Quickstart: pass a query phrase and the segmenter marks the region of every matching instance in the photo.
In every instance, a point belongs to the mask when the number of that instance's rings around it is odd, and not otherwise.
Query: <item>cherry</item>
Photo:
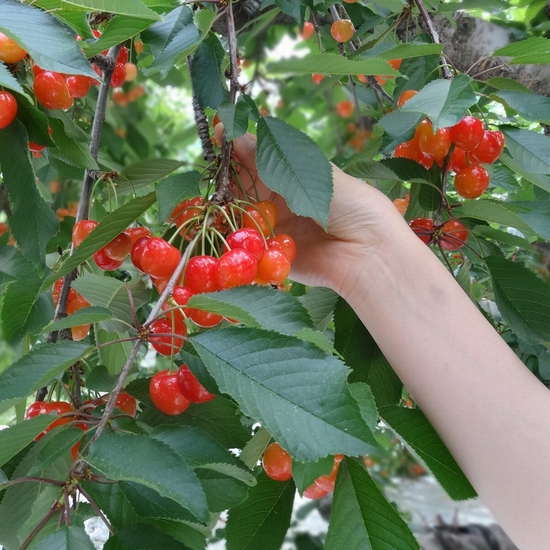
[[[148,242],[151,237],[145,236],[144,237],[138,238],[132,246],[130,253],[131,260],[134,266],[140,271],[145,272],[141,264],[141,258],[144,250]]]
[[[477,198],[483,194],[489,186],[490,177],[486,169],[477,165],[472,165],[457,172],[454,181],[455,188],[458,194],[463,197],[472,199]]]
[[[312,37],[315,31],[315,28],[313,23],[309,21],[305,21],[302,28],[301,35],[302,39],[307,40]]]
[[[400,108],[408,101],[418,93],[416,90],[407,90],[403,92],[402,93],[398,99],[397,103],[397,107]]]
[[[167,356],[178,353],[183,346],[184,342],[184,337],[187,333],[187,329],[184,323],[173,323],[169,320],[165,319],[159,319],[152,322],[149,327],[149,341],[153,347],[159,354]],[[159,336],[154,335],[159,334]]]
[[[325,75],[314,73],[313,75],[312,73],[312,78],[313,82],[317,85],[319,85],[321,81],[325,78]]]
[[[138,239],[145,237],[152,237],[152,232],[148,227],[142,226],[138,226],[136,227],[132,227],[125,230],[125,232],[130,238],[132,247]]]
[[[226,238],[226,242],[230,249],[242,249],[246,250],[252,254],[256,261],[260,261],[264,254],[266,246],[265,245],[264,238],[258,230],[254,228],[240,228],[230,234]]]
[[[276,481],[286,481],[292,478],[292,459],[288,452],[283,449],[278,443],[274,442],[267,447],[262,458],[262,466],[267,476]]]
[[[0,91],[0,129],[7,127],[15,119],[17,112],[17,102],[14,96],[10,92],[6,91]]]
[[[418,141],[418,146],[421,152],[436,161],[442,161],[448,153],[452,143],[450,131],[448,128],[440,128],[434,134],[432,123],[427,119],[423,120],[416,130],[415,137]]]
[[[401,65],[402,59],[395,59],[393,60],[389,60],[388,62],[392,68],[396,69],[397,70],[399,69]],[[393,76],[376,75],[375,78],[380,85],[383,86],[388,78],[393,78]]]
[[[74,75],[66,78],[66,82],[69,92],[70,96],[74,98],[81,98],[87,95],[92,83],[90,78],[82,75]]]
[[[475,117],[471,116],[465,116],[460,122],[450,128],[451,137],[454,144],[465,151],[469,152],[475,149],[479,145],[485,134],[485,130],[482,121]]]
[[[331,35],[336,41],[341,43],[346,42],[351,39],[351,38],[355,32],[354,24],[348,19],[340,19],[333,22],[331,26]]]
[[[334,489],[335,482],[340,463],[342,460],[344,455],[339,454],[335,455],[333,467],[329,475],[323,475],[319,477],[315,480],[315,484],[321,489],[325,491],[332,492]]]
[[[180,414],[186,410],[190,402],[180,391],[178,381],[177,373],[171,373],[166,369],[155,374],[150,381],[149,392],[152,401],[156,408],[165,414],[174,416]]]
[[[294,241],[290,235],[286,234],[279,234],[274,237],[267,240],[266,243],[268,248],[282,251],[287,257],[290,263],[294,262],[296,255],[296,245]]]
[[[410,221],[409,225],[415,233],[424,243],[429,244],[432,239],[433,234],[434,230],[434,224],[432,218],[415,218]]]
[[[504,135],[499,131],[486,131],[480,143],[471,153],[473,159],[480,163],[491,164],[497,160],[503,149],[505,141]]]
[[[254,281],[258,267],[258,263],[252,254],[246,250],[241,248],[226,251],[219,259],[217,264],[216,279],[217,285],[219,289],[226,289],[238,286],[250,284]]]
[[[427,169],[431,168],[433,164],[433,160],[426,155],[419,149],[417,141],[414,139],[409,141],[398,144],[394,152],[394,157],[399,158],[407,158],[415,161],[423,166]]]
[[[109,257],[105,252],[105,248],[100,248],[93,256],[95,261],[98,267],[106,271],[112,271],[116,269],[122,265],[123,260],[115,260]]]
[[[408,195],[404,198],[397,198],[393,200],[393,203],[396,207],[400,214],[404,215],[408,207],[410,198],[410,194],[406,194]]]
[[[258,230],[266,237],[270,235],[278,220],[278,210],[275,204],[269,200],[265,200],[256,203],[255,205],[245,207],[245,212],[242,222],[243,227],[253,228]]]
[[[63,278],[57,280],[54,284],[52,288],[52,295],[54,306],[58,306],[57,305],[63,284]],[[69,299],[68,297],[69,302],[75,299],[77,296],[76,290],[70,287],[69,295]]]
[[[124,64],[128,62],[129,56],[128,48],[126,46],[122,46],[119,52],[116,62],[119,63]]]
[[[348,100],[344,100],[336,103],[336,110],[339,116],[343,118],[348,118],[352,116],[354,111],[354,105],[352,101]]]
[[[82,309],[91,305],[82,295],[75,293],[76,295],[73,299],[69,294],[69,301],[67,305],[67,314],[70,315]],[[85,338],[89,332],[91,327],[91,324],[86,324],[82,325],[71,327],[72,339],[75,341],[79,341]]]
[[[291,266],[289,259],[283,251],[271,248],[270,247],[265,253],[262,259],[258,264],[257,274],[260,279],[270,284],[277,285],[283,282],[288,276],[290,272]]]
[[[66,82],[62,75],[58,73],[50,71],[44,71],[36,76],[33,85],[34,93],[38,102],[45,107],[49,109],[64,109],[72,99]]]
[[[449,160],[449,169],[453,170],[454,172],[458,172],[469,166],[474,164],[477,165],[477,163],[469,163],[468,160],[469,160],[465,151],[459,147],[455,147],[453,151]]]
[[[193,308],[187,308],[188,313],[188,317],[197,325],[204,328],[211,328],[219,324],[224,318],[220,315],[202,310]]]
[[[122,391],[117,398],[115,405],[119,410],[133,417],[135,417],[137,410],[137,403],[135,398],[131,395],[123,391]],[[109,395],[105,395],[100,398],[90,402],[96,406],[106,405]]]
[[[19,46],[15,41],[4,34],[0,32],[0,60],[8,64],[12,64],[17,63],[26,57],[27,53],[24,49]]]
[[[129,235],[125,232],[122,232],[112,240],[108,244],[103,247],[104,253],[110,258],[114,260],[120,261],[124,260],[130,251],[132,246],[131,239]]]
[[[441,228],[443,234],[439,241],[441,245],[441,247],[447,250],[455,250],[463,246],[467,239],[469,232],[462,223],[455,219],[451,219],[444,224]]]
[[[146,244],[142,252],[140,260],[141,265],[144,271],[153,277],[158,278],[168,277],[172,275],[178,264],[181,258],[181,254],[179,250],[161,238],[157,237],[151,237]]]
[[[327,495],[330,492],[324,489],[323,489],[315,482],[303,492],[303,497],[310,499],[319,499]]]
[[[111,87],[115,88],[119,87],[123,85],[125,81],[126,75],[125,67],[123,63],[116,62],[114,70],[111,77],[111,84],[110,82]]]
[[[182,364],[178,371],[178,378],[179,388],[182,394],[190,401],[196,403],[201,403],[210,401],[215,398],[215,395],[208,392],[191,371],[185,364]]]
[[[71,405],[67,402],[53,401],[48,403],[43,401],[37,401],[29,406],[25,415],[25,420],[44,414],[50,414],[55,413],[56,416],[66,415],[66,414],[74,411]],[[75,418],[72,416],[63,416],[55,420],[45,428],[45,430],[35,438],[36,442],[40,439],[48,432],[58,426],[67,424]]]
[[[135,39],[133,43],[134,49],[137,54],[141,54],[143,51],[143,43],[141,40]]]
[[[137,66],[133,63],[129,62],[125,62],[127,63],[124,63],[125,75],[125,82],[131,82],[133,81],[137,78],[138,74],[138,70]]]
[[[217,273],[218,260],[212,256],[202,255],[191,258],[187,264],[184,280],[184,286],[191,288],[196,293],[201,293],[212,292],[218,290]]]

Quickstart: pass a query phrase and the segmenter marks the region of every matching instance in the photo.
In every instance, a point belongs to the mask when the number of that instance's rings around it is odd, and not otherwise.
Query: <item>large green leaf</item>
[[[378,123],[385,133],[384,149],[381,153],[389,153],[400,143],[412,139],[417,126],[424,117],[424,114],[417,112],[410,112],[398,110],[394,110],[381,118]]]
[[[536,174],[550,174],[550,148],[548,142],[548,137],[541,133],[519,128],[506,128],[504,132],[506,139],[506,146],[512,157],[516,161],[526,170]]]
[[[224,135],[227,140],[232,140],[245,134],[248,128],[249,108],[246,102],[241,100],[234,104],[228,102],[218,105],[217,113],[224,126]]]
[[[7,341],[12,344],[20,341],[25,335],[37,333],[50,321],[54,313],[51,297],[48,292],[38,295],[43,280],[35,270],[11,282],[6,291],[1,314],[3,333]]]
[[[90,153],[88,143],[73,139],[66,132],[62,121],[58,120],[52,120],[50,124],[52,132],[52,136],[56,146],[49,148],[49,153],[53,156],[74,167],[97,170],[99,169],[97,163]]]
[[[5,463],[16,455],[35,439],[52,421],[48,415],[41,415],[15,425],[0,431],[0,466],[3,466]]]
[[[299,299],[310,315],[313,321],[315,327],[319,330],[324,331],[332,318],[334,308],[338,299],[338,295],[331,289],[323,287],[312,287],[307,290],[306,294],[302,295]]]
[[[167,176],[185,164],[183,162],[171,159],[149,159],[139,161],[126,167],[120,172],[119,176],[120,182],[116,193],[128,193],[133,192],[157,181]]]
[[[189,300],[189,306],[214,312],[239,321],[250,327],[259,327],[289,335],[294,335],[305,327],[313,328],[312,320],[298,299],[290,295],[271,288],[259,286],[254,287],[244,286],[220,292],[196,295]]]
[[[108,243],[121,232],[125,229],[153,204],[156,199],[156,193],[151,193],[145,196],[136,198],[129,201],[121,207],[106,216],[99,224],[84,240],[76,250],[73,255],[62,264],[56,273],[48,277],[44,282],[42,286],[42,290],[51,286],[54,282],[91,257],[95,252]]]
[[[87,10],[125,15],[139,18],[143,18],[154,21],[162,19],[157,13],[147,7],[139,0],[63,0],[64,3],[80,7]]]
[[[0,413],[6,411],[17,402],[48,383],[55,377],[87,354],[90,348],[87,344],[79,342],[61,342],[57,344],[44,344],[37,346],[0,374]]]
[[[352,549],[371,550],[419,550],[419,545],[403,519],[396,510],[385,498],[360,461],[351,459],[344,459],[340,465],[337,477],[333,501],[331,517],[325,545],[326,550],[348,550]]]
[[[532,344],[550,342],[550,286],[537,277],[532,271],[519,264],[497,256],[492,256],[485,259],[491,275],[496,303],[500,313],[520,339]]]
[[[119,481],[129,481],[142,484],[173,500],[188,510],[200,521],[207,522],[209,517],[205,495],[198,479],[187,462],[166,444],[147,436],[124,433],[104,434],[91,445],[86,459],[92,467],[96,468],[111,479]]]
[[[294,214],[311,217],[326,227],[328,223],[328,214],[333,191],[331,166],[325,156],[308,136],[281,120],[270,117],[264,117],[259,120],[257,129],[258,141],[256,160],[259,176],[267,186],[284,197]]]
[[[49,332],[61,330],[67,328],[109,320],[113,318],[113,314],[108,309],[99,307],[86,307],[64,318],[54,322],[47,326],[46,328]]]
[[[398,403],[401,397],[402,389],[402,384],[397,376],[385,358],[374,340],[350,306],[341,298],[337,304],[334,317],[335,329],[335,339],[334,344],[336,349],[344,359],[347,365],[353,369],[349,377],[350,382],[364,382],[369,385],[378,406]]]
[[[407,59],[432,55],[439,55],[443,50],[443,44],[425,43],[419,43],[409,42],[405,44],[400,44],[393,48],[384,51],[377,54],[380,59],[390,60],[401,59]]]
[[[54,236],[57,232],[59,225],[54,213],[39,193],[28,153],[28,142],[25,130],[22,124],[17,120],[0,131],[0,164],[12,207],[12,214],[10,218],[10,228],[25,257],[35,263],[44,264],[46,246],[50,238]]]
[[[357,403],[352,398],[346,385],[346,368],[337,358],[326,354],[312,344],[272,332],[246,328],[231,328],[224,330],[202,333],[193,337],[193,343],[222,391],[232,396],[238,403],[245,414],[262,423],[279,443],[299,461],[316,460],[329,454],[343,453],[354,456],[370,453],[377,444],[361,417]]]
[[[25,49],[39,66],[44,69],[69,74],[82,74],[90,76],[97,76],[85,58],[71,31],[51,14],[37,8],[11,0],[0,0],[0,12],[3,16],[0,20],[0,31],[13,39]]]
[[[199,195],[199,185],[201,178],[201,174],[197,171],[180,173],[169,176],[161,180],[156,189],[158,205],[158,217],[159,223],[164,223],[169,217],[175,206],[185,199],[192,198]]]
[[[536,122],[543,122],[550,125],[550,98],[536,94],[513,91],[500,91],[492,96],[503,101],[508,106],[515,110],[523,117],[528,120]]]
[[[58,531],[47,536],[36,546],[35,545],[34,550],[72,550],[76,549],[83,550],[94,550],[94,546],[90,538],[83,527],[78,527],[74,525],[66,525],[61,527]]]
[[[282,60],[268,64],[268,71],[274,73],[299,73],[310,74],[314,73],[326,75],[346,75],[355,74],[376,75],[381,74],[393,76],[400,75],[399,71],[392,68],[387,61],[373,58],[355,58],[351,59],[334,53],[319,53],[317,54],[310,54],[300,58],[291,58]]]
[[[282,482],[271,480],[262,472],[258,477],[258,484],[250,490],[249,497],[245,502],[229,511],[226,529],[227,550],[279,550],[289,527],[295,493],[295,487],[292,481]]]
[[[317,461],[301,462],[294,460],[292,463],[292,477],[298,491],[301,494],[314,483],[317,478],[323,475],[329,475],[334,465],[334,457],[329,455]]]
[[[346,172],[356,177],[364,178],[371,182],[378,180],[387,180],[399,182],[405,181],[414,182],[427,183],[431,181],[430,172],[418,163],[410,159],[398,158],[392,158],[380,162],[372,160],[366,161],[360,161],[346,166]]]
[[[497,50],[492,54],[495,56],[511,56],[510,64],[546,64],[550,63],[550,40],[542,37],[532,37],[527,39],[515,42],[507,45]]]
[[[108,539],[104,546],[104,550],[189,550],[189,547],[176,540],[164,532],[159,528],[152,525],[146,525],[141,523],[126,526]]]
[[[7,89],[14,91],[23,95],[28,99],[31,100],[30,96],[24,90],[21,85],[7,68],[5,64],[0,64],[0,86]]]
[[[430,82],[403,106],[399,111],[404,112],[424,113],[432,121],[434,129],[451,126],[459,122],[469,108],[477,102],[477,98],[472,88],[470,78],[464,75],[460,75],[451,80],[440,79]]]
[[[380,416],[387,425],[402,438],[425,463],[452,499],[457,500],[463,500],[473,498],[477,495],[475,491],[448,450],[423,413],[418,409],[407,409],[396,406],[387,406],[380,409]]]

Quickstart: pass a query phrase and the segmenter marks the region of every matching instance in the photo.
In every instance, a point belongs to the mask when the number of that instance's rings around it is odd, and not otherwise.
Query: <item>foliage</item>
[[[245,203],[222,212],[230,178],[238,179],[228,143],[212,143],[214,114],[224,123],[227,141],[251,132],[258,135],[257,169],[266,186],[283,196],[292,211],[326,226],[332,193],[330,159],[348,173],[379,187],[403,209],[404,219],[431,218],[433,230],[417,230],[523,361],[546,385],[550,380],[550,294],[548,260],[540,255],[550,237],[550,146],[542,126],[550,121],[550,101],[503,77],[486,80],[450,71],[434,33],[401,33],[405,26],[417,27],[419,1],[404,7],[401,2],[266,1],[196,2],[121,0],[0,0],[0,30],[29,53],[18,63],[0,63],[0,86],[17,98],[17,118],[0,130],[1,208],[0,264],[1,314],[0,410],[16,420],[0,436],[0,543],[6,548],[89,548],[83,520],[100,514],[112,533],[104,548],[205,549],[220,513],[227,511],[226,547],[233,550],[280,548],[290,524],[293,499],[333,466],[332,454],[345,453],[337,476],[326,548],[418,549],[418,545],[402,517],[386,499],[361,458],[371,454],[378,463],[388,428],[430,469],[453,499],[469,499],[476,494],[434,429],[412,401],[374,341],[348,305],[328,289],[287,284],[251,285],[194,295],[185,307],[224,317],[215,328],[202,329],[187,311],[183,346],[165,355],[153,351],[150,329],[164,301],[178,314],[183,306],[169,295],[179,274],[165,288],[138,269],[129,257],[108,271],[97,266],[97,253],[128,228],[146,226],[184,253],[179,273],[190,255],[209,248],[206,237],[217,216],[240,222]],[[396,154],[396,148],[412,139],[420,122],[428,117],[435,130],[452,127],[470,113],[505,136],[505,149],[490,166],[490,188],[479,198],[462,198],[455,189],[449,155],[425,166]],[[486,2],[483,7],[492,19],[515,26],[520,12],[524,18],[518,41],[497,51],[515,64],[548,64],[548,21],[542,17],[545,2]],[[160,413],[148,391],[153,373],[175,370],[184,362],[214,399],[189,405],[180,415]],[[35,64],[43,70],[92,79],[91,90],[56,109],[47,109],[34,91]],[[272,438],[292,455],[294,479],[282,482],[269,479],[258,464]],[[202,239],[180,234],[174,223],[174,206],[201,195]],[[23,420],[25,408],[38,395],[38,400],[70,402],[74,409],[66,423],[52,428],[53,417]],[[356,31],[352,41],[338,45],[329,32],[333,19],[350,18]],[[70,244],[74,224],[89,217],[100,222],[76,249]],[[130,54],[120,86],[109,86],[121,50]],[[450,238],[443,227],[453,218],[467,229],[467,243]],[[450,17],[460,3],[426,5]],[[137,412],[124,409],[123,394],[137,399]],[[300,36],[305,20],[316,25],[312,38]],[[419,91],[405,105],[396,105],[405,90]],[[70,311],[75,295],[83,297],[88,307]],[[88,326],[77,342],[75,329]]]

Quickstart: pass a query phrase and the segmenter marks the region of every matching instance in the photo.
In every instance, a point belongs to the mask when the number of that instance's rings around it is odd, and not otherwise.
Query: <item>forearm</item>
[[[387,225],[391,237],[363,262],[360,269],[346,279],[342,292],[371,333],[393,367],[441,436],[485,502],[519,546],[529,550],[548,548],[550,529],[545,513],[550,507],[550,393],[526,368],[481,314],[432,251],[413,234],[400,219],[392,218]]]

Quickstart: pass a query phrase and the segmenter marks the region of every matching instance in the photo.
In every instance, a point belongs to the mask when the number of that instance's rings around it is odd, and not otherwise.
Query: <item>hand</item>
[[[327,286],[341,294],[346,286],[353,286],[353,281],[364,265],[382,244],[388,244],[394,228],[407,228],[395,207],[387,197],[366,183],[347,175],[338,168],[333,166],[334,193],[329,215],[328,233],[313,219],[294,215],[282,197],[269,189],[258,177],[255,160],[256,138],[251,133],[233,140],[233,155],[242,166],[240,174],[242,184],[249,195],[255,197],[254,186],[260,200],[271,199],[279,209],[279,221],[276,228],[276,233],[289,233],[295,241],[297,248],[297,257],[292,267],[291,279],[313,286]],[[224,127],[219,123],[215,129],[216,137],[221,141]]]

